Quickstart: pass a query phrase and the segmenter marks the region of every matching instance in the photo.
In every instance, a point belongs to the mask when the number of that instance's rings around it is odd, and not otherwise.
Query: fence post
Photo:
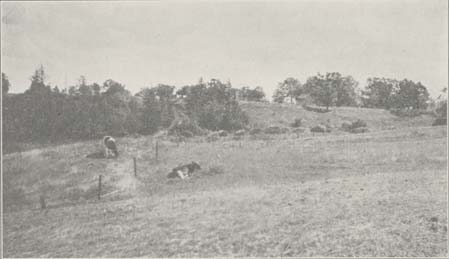
[[[98,200],[100,200],[101,196],[101,185],[102,175],[99,175],[98,191]]]
[[[157,163],[158,160],[158,141],[156,141],[155,154],[155,159]]]
[[[40,205],[42,210],[46,208],[45,198],[43,194],[41,194],[40,197]]]
[[[133,157],[134,167],[134,174],[136,178],[137,176],[137,168],[136,159],[137,158]]]

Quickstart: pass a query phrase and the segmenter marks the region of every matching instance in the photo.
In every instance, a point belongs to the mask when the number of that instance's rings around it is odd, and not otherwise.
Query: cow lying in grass
[[[103,139],[103,145],[105,149],[105,154],[103,155],[107,158],[110,156],[108,155],[113,155],[116,157],[118,157],[118,152],[116,143],[115,139],[110,136],[105,136]]]
[[[191,177],[196,170],[200,170],[201,168],[199,164],[195,162],[191,162],[193,163],[183,165],[175,168],[166,176],[169,178],[174,178],[187,179]]]

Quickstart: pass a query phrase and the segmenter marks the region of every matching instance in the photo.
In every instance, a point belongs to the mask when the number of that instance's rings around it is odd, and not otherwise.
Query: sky
[[[1,2],[2,16],[1,30],[2,56],[1,68],[11,83],[11,92],[22,92],[28,88],[33,71],[42,64],[48,76],[48,84],[62,88],[76,84],[78,78],[82,75],[86,77],[88,83],[96,82],[101,84],[109,78],[122,83],[134,94],[144,87],[154,86],[161,83],[180,87],[197,83],[200,77],[206,80],[213,78],[231,82],[234,87],[251,86],[261,86],[270,98],[278,83],[289,77],[296,77],[303,83],[310,77],[318,73],[335,72],[353,76],[363,89],[368,77],[406,78],[422,82],[433,96],[438,96],[440,90],[448,85],[448,0],[375,0],[267,1],[173,1],[79,2],[75,1],[59,2]]]

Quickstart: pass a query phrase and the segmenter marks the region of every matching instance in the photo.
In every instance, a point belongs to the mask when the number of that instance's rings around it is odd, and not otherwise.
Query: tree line
[[[76,85],[61,90],[56,86],[52,87],[46,83],[47,76],[42,65],[30,76],[30,87],[22,94],[8,94],[11,85],[6,75],[2,72],[3,136],[4,144],[19,142],[43,142],[69,139],[76,140],[96,138],[107,134],[117,136],[136,133],[143,134],[151,134],[161,129],[172,129],[183,126],[187,136],[198,134],[199,129],[216,130],[222,129],[230,131],[238,130],[247,127],[249,119],[239,106],[239,101],[265,101],[265,93],[261,87],[251,88],[247,86],[235,88],[228,82],[224,83],[217,79],[212,79],[205,83],[201,78],[196,84],[184,86],[178,89],[174,86],[162,84],[152,87],[145,87],[133,96],[120,82],[109,79],[102,84],[94,83],[88,84],[86,78],[81,75]],[[319,106],[325,106],[327,111],[332,106],[359,106],[392,110],[419,110],[428,108],[431,101],[426,87],[419,82],[414,82],[408,79],[400,80],[381,78],[368,78],[366,87],[360,91],[357,82],[350,76],[344,76],[336,72],[310,76],[303,85],[298,79],[290,77],[279,83],[272,100],[277,103],[310,101]],[[446,110],[444,99],[433,103],[436,112],[443,114]]]
[[[273,96],[273,101],[280,103],[287,102],[301,102],[302,98],[307,97],[312,100],[314,104],[321,106],[325,106],[327,110],[332,106],[361,106],[369,108],[380,108],[389,110],[396,109],[410,109],[415,110],[426,109],[430,101],[427,89],[423,84],[406,79],[400,80],[376,77],[367,79],[367,84],[363,90],[358,90],[358,82],[354,80],[351,76],[344,76],[336,72],[310,76],[305,83],[301,84],[299,80],[294,78],[288,78],[279,84]]]
[[[238,100],[261,101],[265,95],[259,86],[254,89],[247,87],[239,89],[235,88],[229,83],[224,83],[214,78],[208,82],[201,80],[196,84],[185,86],[178,90],[173,86],[162,84],[152,87],[146,87],[140,90],[137,94],[133,95],[119,82],[109,79],[102,84],[94,83],[88,84],[86,78],[81,75],[77,84],[66,89],[60,89],[56,86],[52,87],[46,83],[46,74],[42,65],[34,73],[30,78],[30,86],[25,92],[17,94],[8,94],[11,85],[6,75],[2,73],[3,140],[5,144],[19,142],[46,142],[51,141],[91,139],[106,135],[121,136],[134,133],[145,134],[151,134],[161,129],[168,129],[177,115],[182,114],[189,119],[200,128],[211,130],[225,129],[231,131],[241,129],[248,124],[248,118],[238,104]]]

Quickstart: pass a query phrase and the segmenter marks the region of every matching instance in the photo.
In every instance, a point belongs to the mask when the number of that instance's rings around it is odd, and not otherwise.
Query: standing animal
[[[116,143],[115,139],[110,136],[105,136],[103,139],[103,145],[105,149],[105,156],[106,158],[109,157],[110,154],[112,154],[116,157],[118,157],[118,152]]]
[[[179,166],[173,169],[167,176],[169,178],[178,178],[185,179],[190,178],[193,174],[195,170],[200,170],[201,168],[199,164],[195,162],[191,162],[190,164],[187,164]]]

